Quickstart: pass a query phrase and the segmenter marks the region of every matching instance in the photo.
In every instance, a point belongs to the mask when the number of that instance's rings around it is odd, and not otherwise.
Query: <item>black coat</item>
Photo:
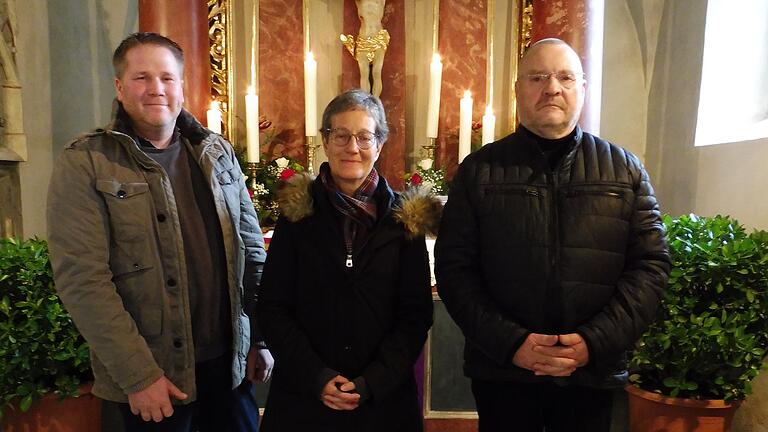
[[[346,252],[338,212],[333,208],[320,182],[307,183],[306,178],[292,181],[293,190],[281,195],[281,204],[299,203],[298,208],[281,207],[284,216],[279,220],[269,248],[258,303],[258,315],[267,344],[275,358],[275,367],[262,425],[262,431],[422,431],[422,419],[413,372],[414,363],[421,351],[432,322],[432,302],[427,254],[423,234],[407,232],[392,206],[402,198],[393,194],[382,177],[375,195],[379,213],[378,221],[363,244],[353,252],[353,269],[345,268]],[[351,380],[363,376],[371,397],[352,412],[342,412],[327,408],[319,399],[323,384],[320,379],[326,367],[332,369]]]
[[[512,365],[512,357],[529,333],[560,334],[579,333],[586,341],[590,357],[588,364],[560,382],[594,386],[617,383],[625,377],[623,357],[653,319],[669,274],[670,262],[658,206],[646,172],[634,154],[578,129],[557,168],[553,171],[530,131],[521,130],[468,156],[458,169],[443,216],[436,247],[436,271],[438,291],[449,312],[466,336],[465,373],[475,379],[536,382],[550,379]]]

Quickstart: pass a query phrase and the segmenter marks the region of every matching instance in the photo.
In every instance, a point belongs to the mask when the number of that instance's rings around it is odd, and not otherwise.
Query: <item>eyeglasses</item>
[[[582,73],[562,72],[550,72],[552,73],[540,74],[529,74],[520,76],[525,80],[525,82],[533,86],[543,87],[545,85],[549,82],[550,77],[555,77],[561,86],[567,89],[573,88],[579,78],[583,78],[586,74]]]
[[[378,138],[376,134],[369,131],[363,130],[354,134],[348,130],[343,128],[337,128],[329,130],[329,140],[334,146],[341,147],[346,147],[349,143],[352,137],[355,137],[358,149],[367,150],[377,145]]]

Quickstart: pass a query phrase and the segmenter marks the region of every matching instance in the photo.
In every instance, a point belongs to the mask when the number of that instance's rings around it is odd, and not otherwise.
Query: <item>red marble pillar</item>
[[[438,51],[441,55],[443,66],[440,115],[437,143],[439,147],[437,158],[439,167],[446,168],[449,179],[453,177],[458,160],[459,110],[460,100],[466,90],[470,91],[474,100],[473,109],[473,120],[478,122],[482,119],[486,98],[486,77],[487,43],[486,37],[487,21],[486,1],[452,0],[440,0],[440,6]]]
[[[545,38],[552,37],[559,38],[570,44],[579,55],[581,59],[588,84],[586,101],[579,123],[584,130],[599,135],[601,103],[604,0],[561,0],[556,2],[547,0],[534,0],[531,38],[532,42]]]
[[[155,32],[168,37],[176,42],[183,49],[185,57],[184,82],[185,108],[189,111],[198,119],[205,123],[205,113],[210,103],[211,98],[210,83],[210,68],[208,30],[208,11],[206,2],[197,0],[139,0],[139,32]]]
[[[394,189],[402,189],[404,185],[405,162],[406,158],[405,125],[405,41],[407,36],[405,32],[405,0],[387,0],[382,25],[390,34],[390,44],[386,52],[382,74],[382,90],[381,99],[385,109],[390,130],[389,139],[383,148],[376,167]],[[340,43],[342,51],[342,89],[346,90],[360,87],[360,78],[357,62]],[[344,0],[343,33],[357,36],[360,24],[354,0]]]
[[[304,60],[302,0],[259,0],[259,113],[272,122],[278,133],[273,141],[265,143],[262,136],[262,151],[270,159],[285,155],[305,162],[304,97]]]

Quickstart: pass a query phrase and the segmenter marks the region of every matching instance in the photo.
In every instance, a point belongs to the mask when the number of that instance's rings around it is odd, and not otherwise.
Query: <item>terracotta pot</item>
[[[34,401],[28,412],[22,412],[18,409],[9,409],[5,411],[3,432],[101,432],[101,400],[91,394],[91,384],[83,386],[79,389],[81,396],[77,398],[67,398],[61,401],[58,396],[51,394],[44,396],[41,400]]]
[[[700,400],[675,398],[646,391],[629,384],[625,388],[629,396],[629,420],[631,432],[730,432],[735,411],[741,402],[727,403],[722,400]]]

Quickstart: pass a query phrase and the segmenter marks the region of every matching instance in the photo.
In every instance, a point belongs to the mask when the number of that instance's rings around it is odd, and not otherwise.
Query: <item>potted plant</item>
[[[760,371],[768,346],[768,233],[759,230],[749,234],[737,221],[725,216],[705,217],[690,215],[677,218],[664,217],[672,262],[670,278],[656,320],[639,341],[630,359],[631,385],[627,387],[630,397],[630,422],[632,431],[669,430],[699,431],[729,430],[735,408],[751,391],[751,381]],[[692,419],[675,410],[677,404],[692,410]],[[716,423],[720,429],[711,429]]]
[[[63,424],[65,414],[79,414],[79,410],[68,405],[60,404],[58,400],[88,392],[81,386],[91,380],[88,347],[60,302],[55,291],[46,241],[36,239],[27,240],[0,239],[0,398],[0,415],[6,432],[17,430],[45,430],[50,423],[44,416],[55,416],[56,430],[89,430],[81,422],[69,429]],[[100,404],[98,399],[90,396],[79,398],[80,404],[87,403],[86,413],[79,416],[98,427],[100,422]]]

